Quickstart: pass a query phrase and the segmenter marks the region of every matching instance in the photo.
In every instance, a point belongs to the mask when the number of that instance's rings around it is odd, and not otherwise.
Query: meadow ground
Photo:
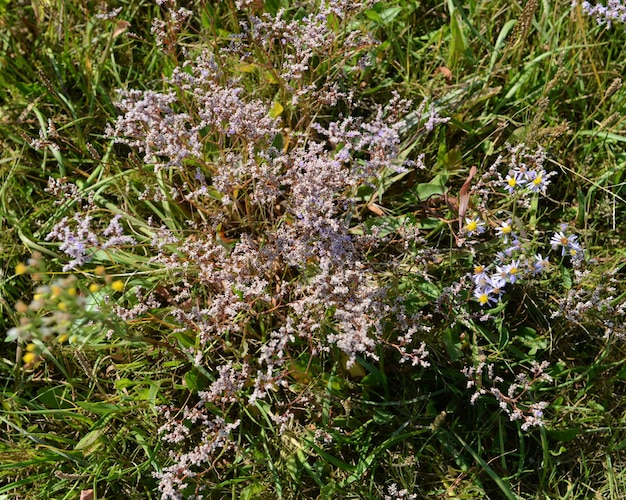
[[[429,498],[626,499],[626,187],[624,59],[626,6],[615,0],[607,5],[564,1],[302,1],[268,0],[124,1],[0,0],[0,333],[0,499],[179,499],[414,499]]]

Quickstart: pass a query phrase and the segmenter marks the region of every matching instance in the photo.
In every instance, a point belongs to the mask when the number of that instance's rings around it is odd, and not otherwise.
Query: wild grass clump
[[[624,488],[622,404],[626,302],[623,275],[623,156],[619,151],[624,100],[617,62],[621,34],[606,33],[613,17],[589,5],[529,3],[521,10],[507,2],[479,2],[466,7],[414,2],[197,2],[179,6],[174,0],[134,1],[103,8],[88,1],[78,9],[60,2],[7,7],[0,62],[4,70],[1,133],[4,148],[1,246],[7,270],[2,279],[4,397],[0,493],[29,498],[379,498],[474,497],[478,498],[617,497]]]

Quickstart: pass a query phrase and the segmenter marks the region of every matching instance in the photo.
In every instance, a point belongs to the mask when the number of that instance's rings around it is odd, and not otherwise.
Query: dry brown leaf
[[[80,500],[93,500],[94,496],[94,492],[93,489],[88,489],[90,490],[82,490],[80,494]]]
[[[123,20],[119,20],[116,24],[113,33],[113,38],[115,38],[122,34],[127,30],[130,25],[131,24],[127,21]]]
[[[446,81],[446,83],[451,84],[452,82],[452,73],[450,69],[444,66],[440,66],[442,67],[437,68],[437,71],[441,73],[444,77]]]

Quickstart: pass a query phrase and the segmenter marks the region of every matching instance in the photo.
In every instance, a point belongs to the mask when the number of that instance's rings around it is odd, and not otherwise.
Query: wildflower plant
[[[90,284],[86,287],[75,274],[69,274],[61,278],[52,278],[46,268],[45,259],[36,251],[26,264],[18,264],[17,269],[20,274],[28,275],[38,284],[29,303],[19,302],[15,305],[21,315],[20,325],[12,328],[7,333],[7,341],[18,341],[26,348],[23,360],[26,366],[32,367],[42,360],[43,356],[51,354],[60,345],[67,344],[78,351],[85,345],[106,341],[115,335],[123,335],[122,323],[108,311],[107,302],[124,290],[124,281],[107,276],[104,266],[99,266],[91,271]]]
[[[572,7],[580,6],[585,14],[594,18],[599,25],[605,25],[607,29],[611,28],[614,22],[622,23],[626,22],[626,7],[621,0],[608,0],[607,4],[599,3],[592,3],[587,1],[579,2],[576,0],[572,1]]]
[[[292,407],[307,399],[309,413],[317,406],[306,389],[295,389],[292,379],[293,366],[342,359],[346,370],[354,369],[358,356],[377,362],[381,345],[387,344],[413,365],[428,367],[426,346],[412,336],[421,327],[388,297],[390,291],[376,279],[368,262],[380,243],[367,232],[355,234],[349,221],[365,206],[358,189],[379,184],[383,175],[408,172],[399,156],[401,117],[409,112],[412,103],[396,94],[386,106],[378,106],[369,117],[340,116],[338,120],[312,121],[323,107],[341,102],[347,111],[355,106],[354,96],[338,91],[335,84],[309,80],[313,62],[326,65],[336,50],[342,55],[333,64],[362,57],[373,41],[355,30],[344,40],[329,22],[348,22],[356,6],[351,4],[322,5],[320,11],[287,22],[284,10],[240,22],[242,33],[225,46],[190,53],[165,81],[165,90],[125,90],[118,95],[121,114],[107,133],[115,141],[140,150],[145,165],[159,179],[166,174],[170,183],[157,197],[146,192],[145,199],[155,203],[188,203],[192,233],[153,225],[150,264],[161,268],[169,278],[160,284],[161,299],[166,291],[167,314],[162,319],[173,325],[197,371],[214,382],[209,391],[197,391],[198,402],[181,408],[161,407],[166,422],[160,431],[164,442],[172,445],[172,464],[156,475],[163,498],[175,498],[183,492],[200,491],[196,475],[220,454],[235,450],[241,420],[235,408],[255,407],[282,426],[294,419]],[[280,48],[281,60],[255,59],[254,64],[270,69],[271,84],[279,88],[279,107],[241,84],[233,72],[253,54],[275,55],[274,43]],[[99,243],[88,232],[88,219],[82,232],[55,228],[49,235],[85,246]],[[306,112],[287,132],[282,121],[299,108]],[[116,310],[126,321],[144,318],[144,310]],[[83,263],[68,244],[63,246],[73,266]],[[136,302],[159,300],[148,289]],[[394,339],[389,336],[387,324],[399,322]],[[430,128],[440,121],[433,110]],[[197,435],[187,429],[197,424],[201,430]]]

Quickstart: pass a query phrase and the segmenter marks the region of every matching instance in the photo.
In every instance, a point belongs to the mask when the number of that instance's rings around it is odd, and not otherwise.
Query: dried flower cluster
[[[593,3],[586,1],[580,2],[577,0],[572,1],[572,8],[580,5],[584,13],[595,18],[598,24],[605,25],[609,30],[614,22],[626,23],[626,5],[622,4],[622,0],[609,0],[605,5],[601,3],[591,4]]]
[[[176,498],[203,464],[211,461],[214,454],[233,445],[228,437],[240,424],[231,406],[272,402],[272,394],[282,390],[283,403],[272,411],[274,421],[289,421],[290,375],[294,361],[303,354],[323,358],[342,352],[348,370],[360,355],[376,361],[378,347],[384,344],[401,353],[401,360],[428,367],[426,345],[412,336],[424,328],[415,317],[406,316],[401,304],[388,300],[389,290],[378,282],[367,256],[381,243],[367,231],[355,232],[350,222],[363,202],[357,191],[364,186],[375,187],[385,172],[407,172],[398,156],[403,117],[411,110],[411,102],[396,96],[385,106],[378,106],[369,117],[346,116],[338,121],[301,123],[295,130],[285,132],[271,102],[254,96],[231,75],[233,55],[238,55],[238,65],[261,53],[279,55],[279,61],[270,61],[274,77],[292,97],[290,105],[307,110],[307,103],[353,106],[352,98],[332,83],[306,83],[313,61],[326,60],[340,50],[343,59],[356,56],[373,41],[353,31],[345,38],[329,25],[330,15],[344,22],[354,13],[355,4],[322,4],[320,11],[286,22],[284,12],[250,18],[241,35],[219,53],[204,51],[182,63],[165,82],[166,91],[121,91],[118,106],[122,113],[108,132],[111,137],[144,153],[144,163],[153,167],[155,174],[176,172],[180,182],[173,183],[165,195],[185,203],[203,217],[193,222],[194,233],[154,227],[151,264],[166,269],[171,283],[164,283],[169,322],[177,323],[177,331],[196,339],[188,354],[197,367],[216,375],[211,388],[198,394],[198,404],[179,409],[165,408],[162,439],[180,450],[172,455],[175,464],[158,475],[163,498]],[[89,255],[82,249],[99,245],[89,230],[89,220],[79,219],[75,230],[65,229],[67,220],[51,233],[73,259],[69,267],[85,262]],[[425,119],[430,130],[444,121],[432,107]],[[141,316],[147,310],[135,307],[117,312],[125,319]],[[154,303],[165,299],[139,291],[138,303]],[[245,347],[245,359],[229,348],[233,342]],[[389,335],[388,321],[396,325],[393,339]],[[152,198],[154,202],[163,202],[163,190]],[[190,435],[190,427],[200,427],[200,434]],[[277,138],[290,147],[276,148]],[[226,364],[214,365],[220,357]]]
[[[487,364],[483,360],[475,367],[467,367],[462,371],[468,380],[466,389],[474,389],[475,391],[471,398],[471,403],[475,404],[481,395],[490,394],[495,398],[501,408],[509,417],[511,421],[522,420],[521,430],[527,430],[531,427],[544,425],[543,410],[549,405],[546,401],[523,403],[533,396],[532,391],[535,385],[541,382],[549,382],[553,379],[545,371],[550,365],[546,362],[538,363],[534,362],[530,370],[532,378],[524,373],[515,374],[515,382],[509,383],[508,387],[503,393],[502,384],[506,383],[502,377],[495,374],[495,368],[493,364]]]

